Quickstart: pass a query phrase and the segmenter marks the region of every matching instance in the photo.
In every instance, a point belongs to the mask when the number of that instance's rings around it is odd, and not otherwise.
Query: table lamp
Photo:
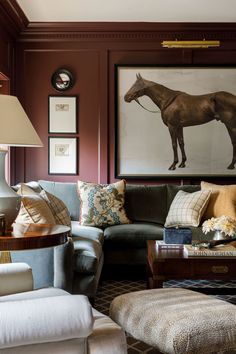
[[[42,142],[39,137],[26,114],[17,97],[6,95],[0,95],[0,145],[12,146],[31,147],[36,147],[43,146]],[[8,150],[0,149],[0,213],[5,214],[6,225],[6,229],[10,229],[19,211],[21,197],[15,193],[5,180],[5,157]]]

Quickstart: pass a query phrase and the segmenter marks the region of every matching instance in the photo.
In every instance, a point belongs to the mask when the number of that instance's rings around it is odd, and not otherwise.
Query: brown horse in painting
[[[227,169],[233,169],[236,162],[236,96],[230,93],[222,91],[218,92],[201,95],[192,95],[179,91],[175,91],[157,83],[142,78],[140,74],[136,74],[137,80],[125,95],[123,99],[127,102],[134,100],[141,105],[138,100],[139,97],[146,95],[159,107],[164,124],[168,127],[172,142],[174,156],[174,160],[168,170],[175,170],[178,159],[178,153],[177,149],[179,144],[182,156],[182,160],[179,166],[181,168],[185,168],[186,157],[184,145],[183,127],[199,125],[207,123],[215,119],[224,123],[228,131],[233,147],[233,155],[232,160]]]

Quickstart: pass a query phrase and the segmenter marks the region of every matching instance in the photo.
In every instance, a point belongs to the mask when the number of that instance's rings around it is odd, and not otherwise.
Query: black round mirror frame
[[[69,70],[61,68],[61,69],[56,70],[53,74],[51,78],[51,82],[54,89],[58,91],[65,91],[71,88],[74,84],[74,79],[72,74]]]

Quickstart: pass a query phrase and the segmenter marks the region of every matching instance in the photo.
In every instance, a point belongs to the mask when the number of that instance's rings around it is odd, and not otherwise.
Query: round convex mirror
[[[58,91],[64,91],[69,89],[73,86],[74,82],[74,80],[72,74],[68,70],[64,69],[59,69],[52,75],[51,82],[53,87]]]

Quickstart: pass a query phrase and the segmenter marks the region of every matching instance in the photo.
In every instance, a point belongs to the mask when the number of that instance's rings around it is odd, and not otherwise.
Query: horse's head
[[[125,95],[124,98],[124,99],[126,102],[130,102],[133,100],[137,101],[139,97],[143,96],[145,94],[145,90],[146,86],[145,85],[144,80],[141,76],[140,74],[136,74],[136,78],[137,78],[135,82]]]

